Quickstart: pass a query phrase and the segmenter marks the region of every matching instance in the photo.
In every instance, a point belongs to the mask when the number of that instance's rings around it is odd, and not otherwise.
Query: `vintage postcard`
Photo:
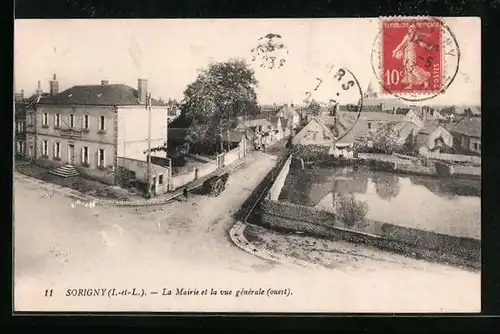
[[[15,20],[14,172],[13,259],[14,311],[197,312],[333,312],[337,313],[480,312],[481,244],[481,19],[472,17],[392,17],[370,18],[293,19]]]

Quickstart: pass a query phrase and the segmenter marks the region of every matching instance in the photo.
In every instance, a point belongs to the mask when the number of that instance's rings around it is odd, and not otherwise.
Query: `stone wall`
[[[265,199],[261,199],[259,206],[260,221],[264,225],[275,229],[297,231],[317,236],[357,243],[362,243],[382,249],[429,260],[433,260],[476,268],[480,268],[480,254],[481,244],[480,240],[452,236],[379,222],[370,221],[370,233],[346,228],[338,221],[333,213],[310,207]]]
[[[287,177],[290,170],[290,166],[292,161],[292,156],[290,156],[286,161],[285,163],[279,172],[268,193],[268,197],[272,200],[277,201],[284,185]]]

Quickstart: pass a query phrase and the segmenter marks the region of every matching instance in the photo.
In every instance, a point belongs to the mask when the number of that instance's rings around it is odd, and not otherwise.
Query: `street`
[[[24,180],[15,179],[15,310],[62,310],[197,311],[323,311],[328,312],[367,311],[472,311],[480,309],[480,274],[434,264],[422,265],[422,261],[408,259],[404,264],[397,265],[398,256],[394,256],[394,263],[379,267],[373,260],[353,259],[352,264],[329,270],[298,269],[270,263],[245,252],[232,244],[227,232],[235,222],[230,215],[238,209],[275,163],[276,156],[257,151],[253,160],[231,174],[225,191],[218,197],[190,195],[187,202],[179,201],[160,206],[132,208],[87,207],[57,193],[52,193]],[[112,287],[158,289],[184,287],[231,289],[268,287],[287,288],[295,291],[293,299],[276,298],[262,302],[254,296],[237,299],[219,296],[202,300],[191,297],[138,298],[128,297],[117,298],[64,297],[67,288],[108,288]],[[47,289],[53,289],[53,297],[44,297]]]

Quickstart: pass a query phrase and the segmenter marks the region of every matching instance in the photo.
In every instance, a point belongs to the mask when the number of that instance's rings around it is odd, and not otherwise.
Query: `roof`
[[[283,113],[283,115],[285,118],[289,118],[295,116],[299,116],[299,114],[295,108],[287,104],[280,109],[279,108],[279,113]]]
[[[249,129],[243,130],[245,131],[234,129],[229,131],[229,138],[232,143],[239,143],[245,137],[246,139],[250,139],[255,135],[254,132]]]
[[[440,124],[438,120],[433,120],[429,121],[425,121],[423,127],[419,130],[419,134],[426,134],[428,135],[435,131]]]
[[[454,126],[449,129],[450,133],[451,132],[467,135],[467,136],[480,138],[481,136],[481,119],[479,118],[472,117],[470,118],[465,118],[460,121]]]
[[[262,126],[265,130],[266,128],[270,130],[273,128],[273,125],[269,120],[265,119],[248,119],[246,120],[241,120],[241,121],[245,126],[250,128],[260,126]]]
[[[384,127],[380,128],[378,132],[380,132],[390,128],[396,131],[398,134],[400,138],[405,139],[412,133],[418,131],[418,126],[414,123],[412,122],[400,121],[398,122],[391,122],[387,123]]]
[[[84,85],[74,86],[58,94],[45,98],[39,102],[40,104],[61,105],[118,105],[141,105],[141,104],[138,98],[138,90],[127,85],[123,84],[109,84],[107,85]],[[151,101],[153,106],[159,106],[162,104],[153,98]]]

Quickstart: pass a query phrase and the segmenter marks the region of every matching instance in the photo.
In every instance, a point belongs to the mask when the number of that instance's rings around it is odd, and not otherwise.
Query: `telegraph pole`
[[[151,143],[151,92],[146,98],[146,108],[148,111],[148,153],[147,157],[148,169],[147,173],[148,179],[148,186],[147,190],[148,198],[152,197],[151,196]]]

